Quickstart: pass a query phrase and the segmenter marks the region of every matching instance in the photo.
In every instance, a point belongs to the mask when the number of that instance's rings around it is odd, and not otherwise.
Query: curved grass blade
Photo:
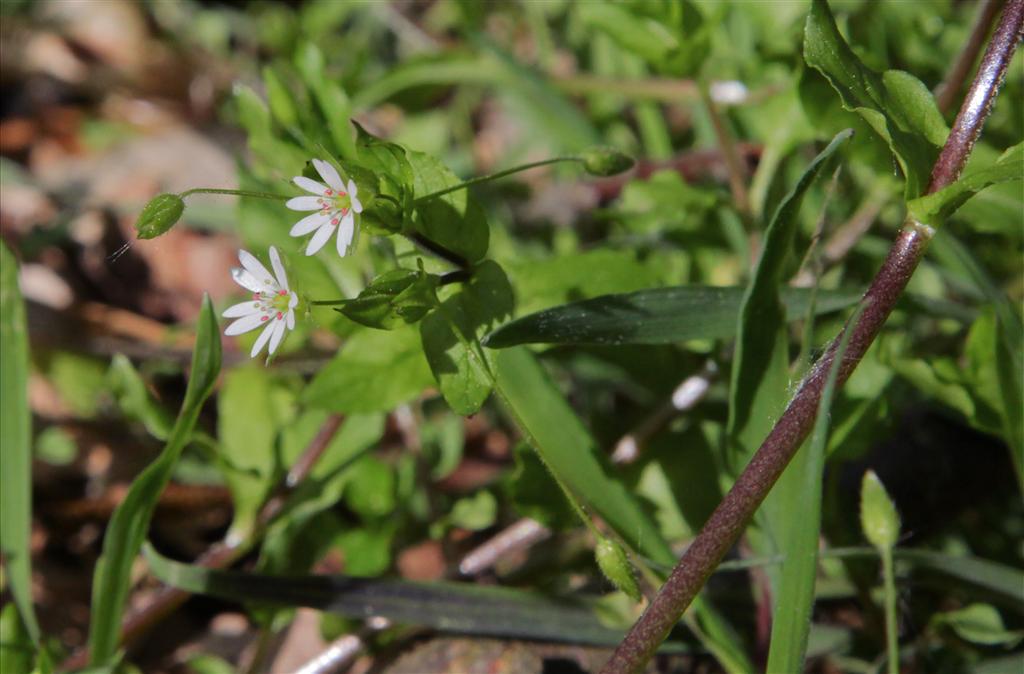
[[[19,614],[32,642],[38,646],[40,633],[32,602],[31,587],[31,559],[29,545],[31,522],[31,419],[28,404],[28,347],[25,308],[18,284],[18,266],[14,256],[4,243],[0,242],[0,401],[0,487],[0,549],[3,553],[9,586]]]
[[[188,385],[182,407],[162,453],[132,483],[124,500],[116,509],[107,528],[102,553],[94,573],[90,635],[90,665],[100,666],[112,663],[118,644],[122,616],[129,591],[131,565],[144,541],[154,509],[180,455],[190,437],[203,404],[213,389],[221,365],[221,344],[217,320],[209,297],[204,297]]]
[[[155,575],[168,584],[191,592],[242,602],[313,608],[354,618],[382,616],[403,624],[427,626],[446,632],[603,645],[615,645],[624,633],[600,624],[587,602],[565,598],[553,599],[528,591],[455,582],[420,582],[386,579],[360,578],[337,575],[279,576],[215,570],[179,563],[161,556],[147,545],[145,555]]]
[[[607,523],[633,550],[658,564],[672,566],[677,560],[657,527],[635,498],[614,475],[611,468],[595,451],[595,443],[535,357],[525,348],[497,351],[494,359],[495,389],[519,427],[548,469],[556,473],[572,492]],[[693,605],[693,612],[685,617],[687,624],[730,672],[748,672],[753,670],[736,635],[710,604],[699,598]]]
[[[666,344],[695,339],[726,339],[734,336],[745,289],[736,287],[678,286],[607,295],[555,307],[522,317],[504,325],[485,337],[483,343],[490,348],[504,348],[528,343],[617,345],[632,344]],[[862,294],[857,292],[819,290],[814,310],[821,315],[855,304]],[[811,289],[786,288],[780,292],[787,317],[794,319],[802,318],[807,312],[811,298]]]
[[[799,524],[788,528],[782,547],[787,559],[783,562],[778,595],[773,616],[767,671],[794,672],[804,671],[814,598],[821,516],[822,486],[831,407],[840,365],[843,360],[850,332],[846,330],[842,337],[819,403],[817,416],[810,440],[800,451],[787,470],[793,470],[796,484],[783,497],[783,508],[792,516],[800,515]],[[862,303],[851,318],[849,324],[855,325],[866,305]]]

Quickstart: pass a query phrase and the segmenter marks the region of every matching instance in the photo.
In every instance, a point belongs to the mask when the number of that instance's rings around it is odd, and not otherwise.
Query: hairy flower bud
[[[618,543],[608,538],[601,537],[595,548],[595,556],[599,567],[607,579],[618,589],[635,601],[639,601],[641,597],[640,589],[634,576],[633,570],[623,549]]]
[[[586,171],[592,175],[605,177],[621,173],[628,170],[634,166],[635,162],[633,158],[620,151],[610,147],[594,147],[581,153],[580,158]]]
[[[168,230],[180,219],[185,207],[184,202],[179,195],[166,193],[153,198],[143,209],[135,225],[139,239],[151,239],[163,234]]]

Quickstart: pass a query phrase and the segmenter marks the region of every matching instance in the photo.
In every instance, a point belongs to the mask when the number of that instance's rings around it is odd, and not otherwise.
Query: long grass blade
[[[94,667],[112,664],[118,644],[122,616],[130,588],[131,566],[144,541],[154,509],[181,453],[191,435],[203,404],[213,389],[221,365],[221,344],[217,321],[210,298],[205,297],[199,321],[189,380],[183,404],[163,451],[132,483],[124,500],[114,512],[104,539],[103,551],[94,573],[91,621],[89,640],[90,662]]]
[[[774,612],[767,671],[803,672],[811,623],[818,555],[818,543],[821,521],[822,485],[829,425],[829,415],[839,370],[850,334],[847,330],[838,346],[834,363],[831,369],[819,403],[817,419],[809,441],[796,456],[790,466],[799,481],[784,497],[783,509],[792,517],[799,517],[799,524],[789,528],[782,549],[785,556],[780,577],[780,584]],[[855,324],[866,305],[860,305],[848,324]]]
[[[38,646],[40,631],[32,603],[31,586],[31,561],[29,544],[31,520],[31,421],[28,404],[28,350],[25,308],[18,284],[18,265],[7,245],[0,242],[0,430],[0,547],[4,556],[9,587],[21,618],[31,640]]]

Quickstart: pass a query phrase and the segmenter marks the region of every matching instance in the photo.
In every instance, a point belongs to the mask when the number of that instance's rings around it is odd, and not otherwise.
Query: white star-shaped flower
[[[299,211],[316,211],[297,222],[290,231],[291,236],[300,237],[315,231],[306,248],[305,255],[312,255],[321,249],[334,232],[338,228],[337,249],[340,256],[345,256],[355,240],[356,234],[355,214],[362,213],[363,207],[357,196],[357,185],[350,179],[344,185],[338,171],[329,162],[313,158],[312,163],[327,185],[299,175],[292,179],[295,185],[316,196],[301,196],[290,199],[286,204],[289,209]]]
[[[242,267],[232,268],[231,273],[235,282],[253,293],[252,299],[229,307],[222,315],[227,318],[238,318],[225,329],[225,335],[230,336],[241,334],[266,325],[253,346],[250,355],[253,359],[268,344],[268,356],[274,353],[288,330],[295,329],[294,309],[298,302],[298,295],[290,290],[286,274],[277,250],[272,245],[269,249],[269,255],[274,272],[273,276],[255,256],[244,250],[239,250],[238,256]]]

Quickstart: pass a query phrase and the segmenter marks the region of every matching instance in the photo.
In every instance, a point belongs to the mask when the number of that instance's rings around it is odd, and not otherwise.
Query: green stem
[[[534,168],[561,162],[573,161],[582,162],[581,158],[577,156],[561,156],[520,165],[491,174],[470,179],[458,184],[416,198],[414,203],[420,203],[475,185],[499,179],[506,176]]]
[[[893,558],[893,551],[890,546],[881,551],[884,586],[884,602],[886,633],[886,644],[888,667],[888,674],[899,674],[899,663],[896,615],[896,595]]]
[[[291,198],[290,196],[257,191],[214,188],[193,188],[180,193],[178,196],[183,199],[193,194],[219,194],[243,196],[275,200],[286,200]]]

